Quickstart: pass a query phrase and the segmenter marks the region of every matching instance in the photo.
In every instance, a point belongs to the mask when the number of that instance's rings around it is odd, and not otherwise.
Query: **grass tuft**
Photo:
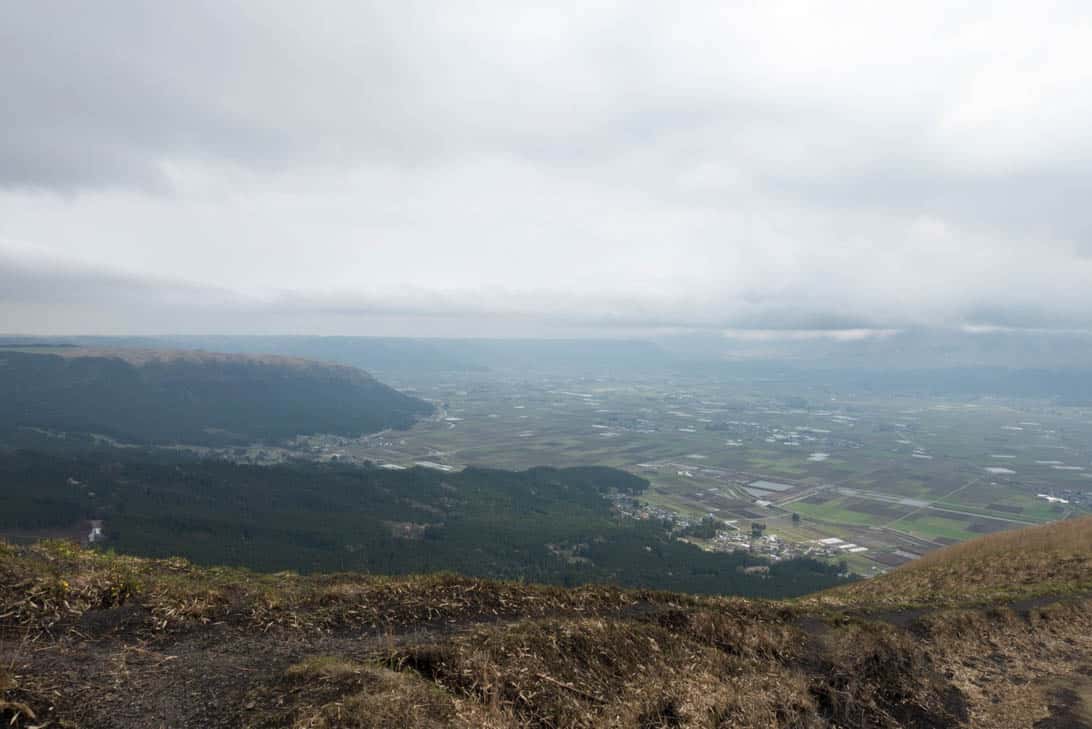
[[[402,726],[435,729],[452,726],[456,719],[456,706],[452,697],[437,687],[410,673],[399,673],[380,666],[364,664],[334,656],[317,656],[305,660],[288,668],[284,673],[282,686],[258,698],[265,704],[247,724],[250,728],[292,727],[296,729],[377,729]]]

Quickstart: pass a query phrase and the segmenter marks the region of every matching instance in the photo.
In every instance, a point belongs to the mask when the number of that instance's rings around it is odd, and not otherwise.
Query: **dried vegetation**
[[[1092,515],[1014,531],[1000,532],[939,550],[879,578],[859,582],[802,599],[801,604],[839,608],[856,607],[878,609],[1002,604],[1047,595],[1078,595],[1092,592]]]
[[[436,575],[396,579],[355,575],[260,575],[238,570],[199,568],[180,560],[145,560],[88,552],[57,542],[19,550],[0,546],[0,636],[13,658],[0,662],[0,719],[13,727],[56,726],[313,728],[444,727],[542,728],[763,727],[1080,727],[1092,685],[1092,605],[1085,594],[1092,551],[1092,520],[1076,520],[1058,526],[990,537],[943,552],[884,578],[798,601],[778,603],[589,587],[573,590]],[[920,609],[934,598],[944,609]]]

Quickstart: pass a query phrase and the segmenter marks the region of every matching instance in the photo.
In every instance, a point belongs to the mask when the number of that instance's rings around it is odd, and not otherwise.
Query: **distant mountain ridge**
[[[247,354],[267,353],[339,363],[381,373],[481,372],[491,370],[520,370],[575,372],[592,371],[603,372],[664,367],[675,361],[656,343],[634,339],[459,339],[357,336],[211,335],[165,335],[161,336],[84,336],[47,339],[34,337],[0,337],[0,345],[63,342],[89,348],[131,348],[206,350]]]
[[[217,353],[195,350],[164,350],[90,347],[0,347],[0,428],[33,427],[68,432],[95,433],[126,442],[145,444],[179,443],[218,446],[279,441],[302,434],[329,433],[350,436],[392,428],[405,428],[433,409],[428,403],[393,390],[358,368],[292,357]]]
[[[711,333],[630,339],[459,339],[341,336],[191,335],[42,338],[30,336],[0,338],[0,346],[49,346],[57,352],[77,346],[91,350],[113,349],[200,350],[315,360],[362,368],[388,380],[407,384],[455,373],[500,373],[593,376],[672,376],[787,381],[837,389],[888,393],[969,396],[992,395],[1053,400],[1062,405],[1092,404],[1092,333],[1058,331],[964,331],[956,329],[909,329],[848,339],[829,336],[784,337],[727,336]]]
[[[424,338],[368,336],[206,335],[34,337],[0,337],[0,345],[18,343],[69,343],[84,347],[199,349],[252,354],[271,353],[347,364],[373,371],[401,370],[446,371],[534,367],[595,369],[684,367],[700,363],[778,363],[820,368],[924,370],[983,368],[1087,370],[1092,367],[1092,332],[1039,330],[972,330],[956,328],[909,328],[897,331],[851,332],[711,332],[638,336],[620,339],[554,339]]]

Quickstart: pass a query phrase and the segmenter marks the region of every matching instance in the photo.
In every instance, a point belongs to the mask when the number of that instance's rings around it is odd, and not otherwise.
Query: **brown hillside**
[[[179,560],[144,560],[85,552],[60,543],[0,551],[1,718],[10,726],[149,727],[841,727],[1088,727],[1092,685],[1092,603],[1082,591],[1088,576],[1090,520],[1020,533],[997,535],[947,551],[885,578],[789,603],[710,598],[594,587],[571,590],[443,576],[394,579],[356,575],[259,575],[239,570],[198,568]],[[921,608],[927,595],[946,593],[942,607]],[[1001,590],[1007,580],[1016,580],[1017,589]]]
[[[979,604],[999,604],[1046,595],[1060,595],[1092,592],[1092,515],[1014,531],[1000,532],[939,550],[883,576],[838,588],[807,599],[806,603],[839,607],[860,606],[870,608],[915,607],[934,607]]]

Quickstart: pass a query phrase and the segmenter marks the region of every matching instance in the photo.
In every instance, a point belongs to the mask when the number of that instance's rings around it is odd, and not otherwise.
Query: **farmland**
[[[911,396],[835,390],[818,381],[655,375],[581,377],[519,372],[490,372],[405,376],[391,371],[380,375],[402,390],[437,404],[437,414],[406,431],[390,431],[358,439],[318,436],[298,441],[297,450],[313,457],[375,462],[393,467],[425,464],[456,468],[472,465],[519,469],[537,465],[568,466],[593,464],[620,467],[650,480],[653,485],[642,501],[647,513],[693,522],[709,515],[742,532],[755,520],[785,544],[810,545],[822,540],[842,540],[827,551],[862,573],[875,573],[939,547],[979,535],[1051,521],[1085,511],[1092,500],[1092,413],[1088,408],[1064,407],[1043,401]]]

